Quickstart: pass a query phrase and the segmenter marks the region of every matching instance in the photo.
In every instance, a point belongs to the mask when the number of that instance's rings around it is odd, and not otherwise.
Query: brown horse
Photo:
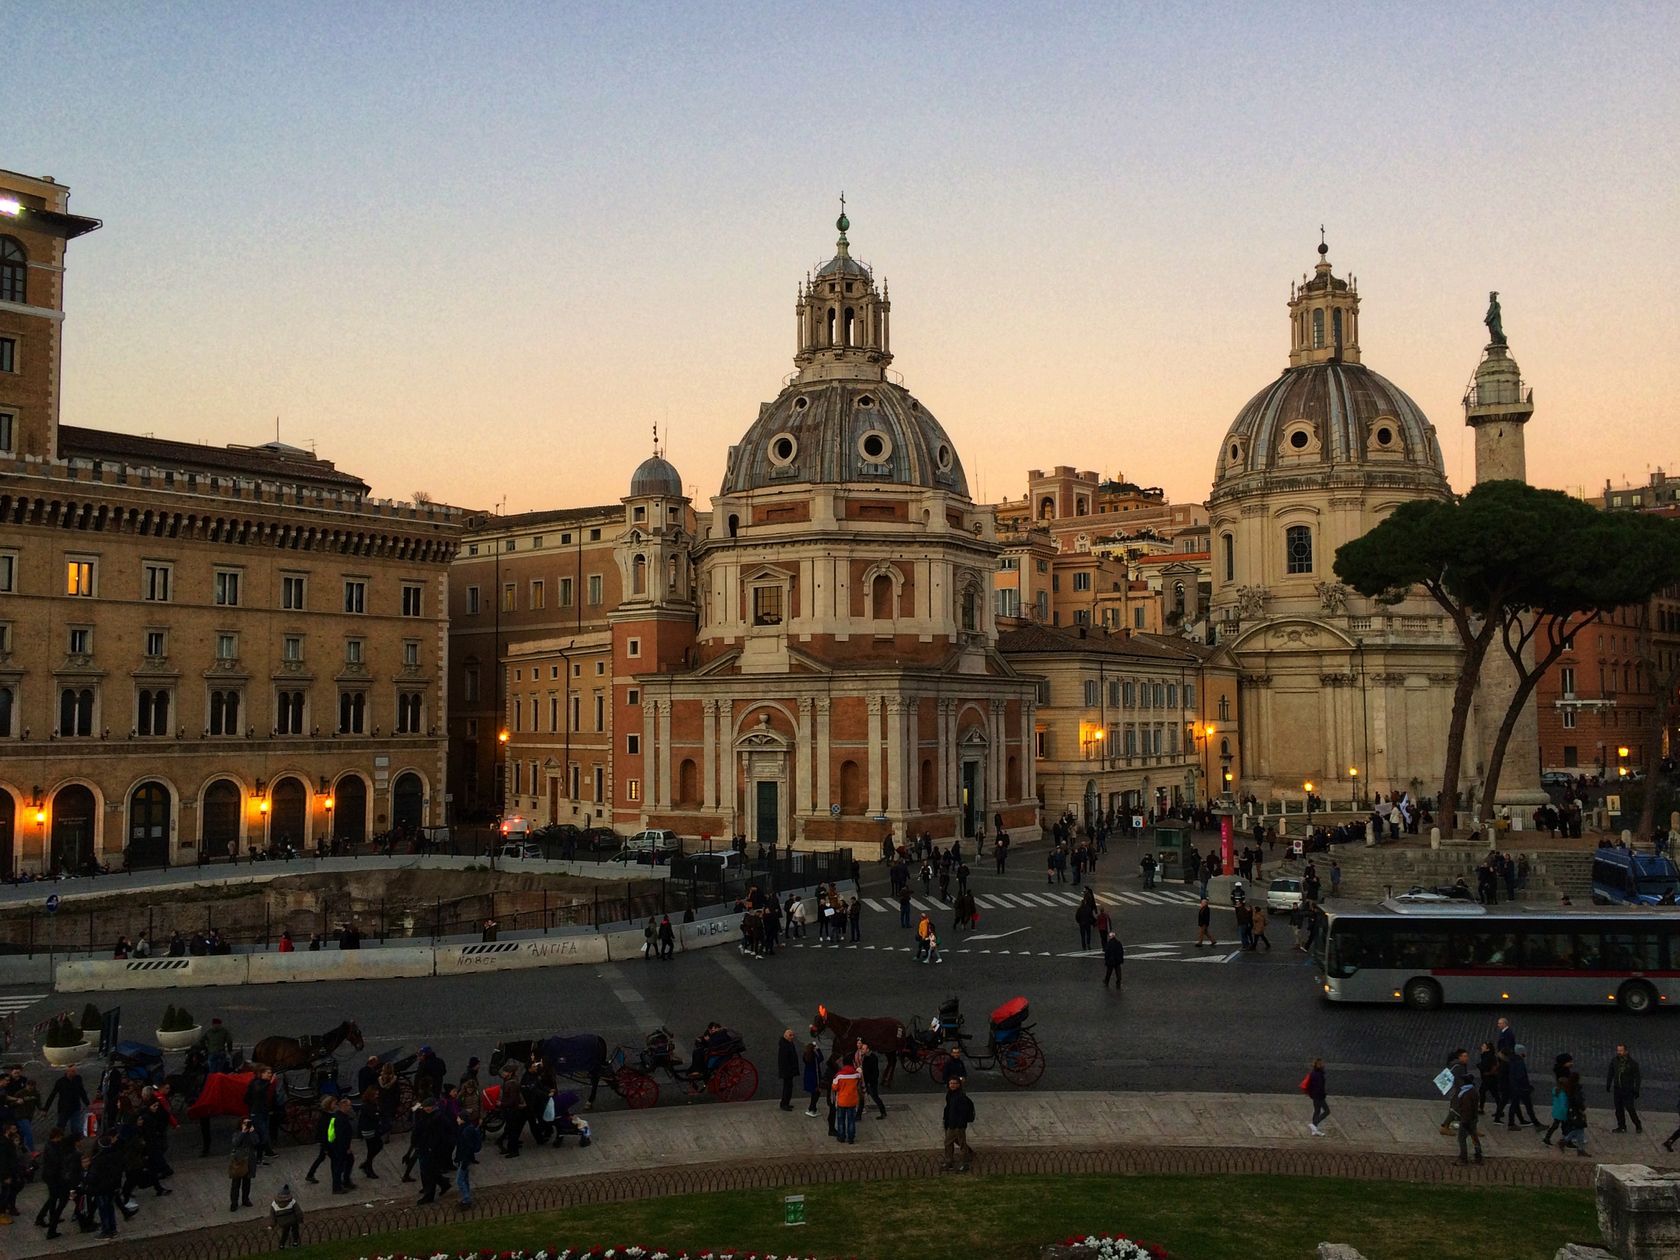
[[[346,1020],[324,1034],[299,1038],[273,1036],[262,1039],[253,1047],[250,1057],[252,1062],[269,1066],[278,1072],[305,1068],[332,1054],[347,1040],[356,1051],[364,1049],[364,1040],[358,1024],[353,1020]]]
[[[810,1026],[810,1033],[814,1038],[826,1030],[833,1034],[833,1049],[827,1060],[831,1072],[841,1059],[854,1053],[860,1039],[885,1058],[885,1069],[882,1079],[882,1085],[891,1086],[899,1056],[909,1050],[909,1037],[903,1021],[890,1017],[848,1019],[819,1004],[817,1015]]]

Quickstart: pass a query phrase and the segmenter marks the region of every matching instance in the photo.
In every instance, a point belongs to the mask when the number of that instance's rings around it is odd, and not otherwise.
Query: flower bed
[[[1158,1246],[1115,1235],[1075,1235],[1064,1239],[1060,1245],[1051,1249],[1045,1254],[1074,1260],[1167,1260],[1167,1252]]]
[[[360,1260],[820,1260],[802,1253],[703,1249],[668,1251],[631,1244],[615,1246],[556,1247],[533,1250],[523,1248],[503,1251],[439,1252],[422,1256],[399,1253],[364,1256]],[[1167,1253],[1159,1247],[1115,1235],[1089,1235],[1067,1237],[1053,1252],[1084,1260],[1168,1260]]]

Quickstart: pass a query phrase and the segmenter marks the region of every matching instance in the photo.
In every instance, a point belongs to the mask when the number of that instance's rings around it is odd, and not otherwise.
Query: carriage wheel
[[[926,1060],[919,1050],[906,1049],[899,1052],[899,1067],[908,1073],[913,1075],[919,1073],[925,1065]]]
[[[481,1126],[484,1134],[497,1134],[505,1127],[505,1119],[498,1109],[485,1112],[482,1117]]]
[[[735,1057],[719,1066],[708,1081],[708,1089],[725,1102],[743,1102],[749,1100],[756,1094],[758,1083],[758,1074],[755,1066],[746,1057]]]
[[[1046,1061],[1044,1054],[1036,1040],[1029,1038],[1021,1038],[1014,1042],[997,1047],[999,1067],[1002,1076],[1013,1085],[1020,1087],[1030,1086],[1040,1079],[1045,1071]]]
[[[291,1100],[286,1105],[282,1122],[284,1130],[293,1140],[301,1144],[314,1140],[317,1119],[320,1113],[318,1104],[300,1100]]]
[[[630,1109],[645,1109],[656,1105],[659,1099],[659,1083],[651,1076],[634,1068],[625,1066],[619,1068],[612,1081],[614,1090],[622,1096]]]
[[[946,1072],[950,1059],[948,1054],[937,1053],[932,1056],[928,1066],[930,1076],[935,1084],[941,1086],[945,1085]]]

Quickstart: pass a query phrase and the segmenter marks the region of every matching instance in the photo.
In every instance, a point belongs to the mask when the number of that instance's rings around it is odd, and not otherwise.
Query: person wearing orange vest
[[[836,1111],[836,1137],[842,1143],[855,1144],[858,1118],[861,1108],[861,1073],[856,1063],[850,1060],[843,1060],[832,1078],[830,1087],[833,1093]]]
[[[928,944],[933,932],[933,927],[929,914],[924,911],[917,925],[916,932],[918,941],[917,954],[917,959],[921,961],[925,960],[928,950]]]

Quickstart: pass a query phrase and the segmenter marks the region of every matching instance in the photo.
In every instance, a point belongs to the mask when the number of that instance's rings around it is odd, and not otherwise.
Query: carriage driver
[[[725,1048],[731,1039],[721,1024],[714,1021],[707,1024],[704,1032],[695,1040],[688,1075],[691,1079],[702,1079],[707,1071],[716,1066]]]

